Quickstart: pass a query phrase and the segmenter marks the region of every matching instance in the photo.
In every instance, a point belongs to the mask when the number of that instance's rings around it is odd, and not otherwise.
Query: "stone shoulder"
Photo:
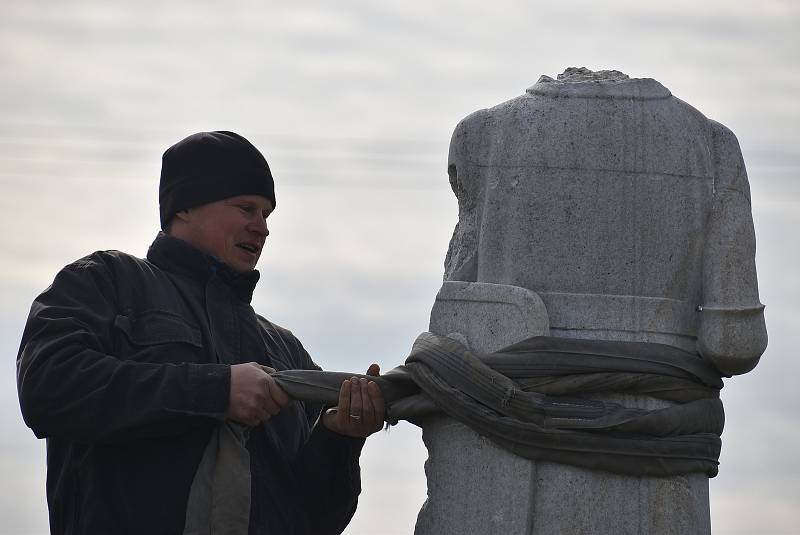
[[[731,130],[723,124],[712,119],[708,119],[712,129],[712,132],[719,146],[724,146],[731,150],[740,151],[738,139],[732,130]]]
[[[728,128],[719,122],[708,119],[712,129],[713,155],[715,167],[715,190],[718,195],[730,192],[742,195],[749,206],[751,200],[749,182],[740,146],[736,135]]]

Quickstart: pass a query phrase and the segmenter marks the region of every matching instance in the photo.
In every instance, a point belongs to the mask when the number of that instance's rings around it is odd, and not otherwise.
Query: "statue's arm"
[[[713,202],[707,226],[704,256],[703,279],[703,301],[700,308],[700,329],[698,335],[698,350],[705,357],[709,358],[721,372],[731,375],[744,373],[754,368],[767,345],[767,335],[762,305],[759,299],[755,260],[755,233],[752,219],[749,183],[738,142],[734,134],[721,124],[712,122],[714,157],[716,169]]]
[[[480,110],[463,119],[455,128],[451,140],[448,158],[448,176],[451,187],[458,201],[459,218],[449,245],[445,261],[444,280],[465,281],[477,281],[478,227],[479,223],[476,202],[479,186],[476,174],[480,172],[476,163],[483,158],[479,148],[482,144],[482,126],[487,110]]]

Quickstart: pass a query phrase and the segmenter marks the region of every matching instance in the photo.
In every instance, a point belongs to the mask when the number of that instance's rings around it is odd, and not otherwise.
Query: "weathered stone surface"
[[[519,333],[536,333],[531,335],[549,335],[549,325],[547,311],[540,297],[534,292],[521,287],[483,283],[474,283],[459,281],[445,281],[438,294],[431,315],[430,332],[452,336],[472,351],[488,353],[519,341]]]
[[[706,355],[725,373],[742,373],[754,367],[766,345],[766,331],[758,291],[754,260],[755,240],[750,210],[749,185],[736,138],[727,128],[706,118],[653,79],[629,79],[615,70],[602,74],[574,68],[555,81],[545,76],[522,96],[466,117],[456,128],[451,142],[448,172],[459,203],[459,218],[446,260],[445,280],[476,281],[518,286],[538,292],[548,309],[552,335],[668,343]]]
[[[425,468],[428,484],[428,498],[419,514],[416,529],[417,534],[512,533],[528,533],[532,518],[529,512],[536,464],[507,452],[462,424],[442,415],[436,415],[422,420],[423,436],[429,455]],[[476,352],[491,352],[530,336],[545,335],[549,332],[547,313],[539,296],[527,289],[506,285],[446,281],[438,293],[431,316],[430,331],[436,334],[449,335]],[[485,489],[491,489],[492,497],[485,496]]]
[[[428,451],[428,459],[425,464],[425,471],[428,482],[428,497],[418,516],[415,533],[444,535],[529,533],[532,516],[529,511],[532,486],[536,468],[534,463],[507,452],[462,424],[442,415],[425,418],[423,425],[423,439]]]
[[[569,69],[555,80],[544,76],[522,96],[468,116],[456,128],[451,142],[448,172],[459,206],[459,218],[445,262],[445,284],[431,315],[431,331],[464,340],[476,351],[489,351],[536,334],[579,338],[658,342],[701,353],[727,375],[752,370],[766,346],[766,330],[758,292],[754,258],[755,245],[748,180],[736,138],[726,127],[708,119],[653,79],[631,79],[619,72]],[[703,474],[664,478],[636,478],[550,463],[525,461],[503,451],[465,427],[439,415],[423,422],[423,437],[431,455],[426,465],[430,495],[418,519],[417,533],[524,533],[709,534],[708,480]],[[629,406],[656,408],[667,402],[639,396],[611,395],[606,395]],[[523,295],[513,288],[523,289],[533,312],[529,321],[510,297]]]

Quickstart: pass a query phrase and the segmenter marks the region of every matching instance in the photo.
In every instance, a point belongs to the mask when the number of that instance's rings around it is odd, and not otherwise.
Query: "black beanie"
[[[258,149],[242,136],[228,131],[213,131],[194,134],[173,145],[163,153],[159,192],[161,229],[165,229],[170,220],[177,212],[212,202],[240,195],[260,195],[268,198],[275,207],[274,183],[268,164]]]

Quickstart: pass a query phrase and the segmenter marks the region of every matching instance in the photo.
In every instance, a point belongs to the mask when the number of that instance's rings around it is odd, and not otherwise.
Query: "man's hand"
[[[367,437],[382,428],[385,412],[385,406],[382,394],[377,384],[364,378],[355,377],[344,381],[340,389],[338,407],[329,410],[323,415],[322,422],[329,429],[340,434],[353,437]],[[378,376],[381,368],[376,364],[372,364],[367,371],[367,375]]]
[[[289,402],[289,397],[274,381],[266,370],[272,370],[252,362],[244,364],[231,365],[231,385],[227,418],[236,422],[250,426],[255,426],[275,415]]]

